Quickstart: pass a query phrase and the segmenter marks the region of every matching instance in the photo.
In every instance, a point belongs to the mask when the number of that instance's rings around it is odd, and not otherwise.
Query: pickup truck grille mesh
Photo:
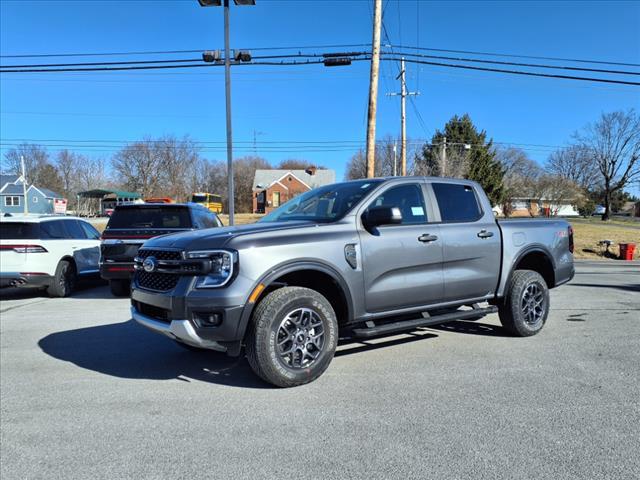
[[[177,275],[156,272],[150,273],[143,270],[137,270],[136,275],[137,284],[142,288],[157,291],[166,291],[173,290],[176,286],[180,277]],[[180,260],[182,257],[181,252],[173,250],[164,250],[140,249],[138,252],[138,257],[145,258],[152,256],[159,260]]]

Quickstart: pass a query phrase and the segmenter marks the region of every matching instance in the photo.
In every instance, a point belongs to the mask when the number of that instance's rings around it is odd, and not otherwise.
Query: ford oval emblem
[[[145,272],[151,273],[155,271],[158,267],[158,263],[155,257],[151,256],[144,260],[142,266]]]

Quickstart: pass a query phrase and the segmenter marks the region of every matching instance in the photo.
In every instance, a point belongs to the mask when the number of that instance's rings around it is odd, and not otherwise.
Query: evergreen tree
[[[433,136],[430,144],[426,144],[416,156],[414,166],[415,173],[421,175],[444,176],[470,179],[478,182],[484,189],[493,205],[500,205],[505,195],[503,181],[504,171],[496,156],[491,140],[487,141],[485,131],[480,131],[475,127],[468,114],[461,116],[455,116],[448,121],[442,131],[438,130]],[[446,136],[446,171],[443,173],[443,149]]]

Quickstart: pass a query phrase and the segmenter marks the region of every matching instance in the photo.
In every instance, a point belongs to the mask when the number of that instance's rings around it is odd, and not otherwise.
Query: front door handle
[[[436,241],[438,238],[436,235],[424,234],[419,237],[418,238],[419,241],[425,243]]]
[[[485,230],[482,230],[476,235],[480,238],[489,238],[493,236],[494,234],[493,232]]]

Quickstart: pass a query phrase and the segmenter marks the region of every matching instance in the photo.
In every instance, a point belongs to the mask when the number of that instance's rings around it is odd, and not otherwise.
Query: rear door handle
[[[482,230],[476,235],[480,238],[489,238],[493,236],[494,234],[495,233],[486,230]]]
[[[436,241],[438,238],[436,235],[424,234],[419,237],[418,238],[419,241],[425,243]]]

